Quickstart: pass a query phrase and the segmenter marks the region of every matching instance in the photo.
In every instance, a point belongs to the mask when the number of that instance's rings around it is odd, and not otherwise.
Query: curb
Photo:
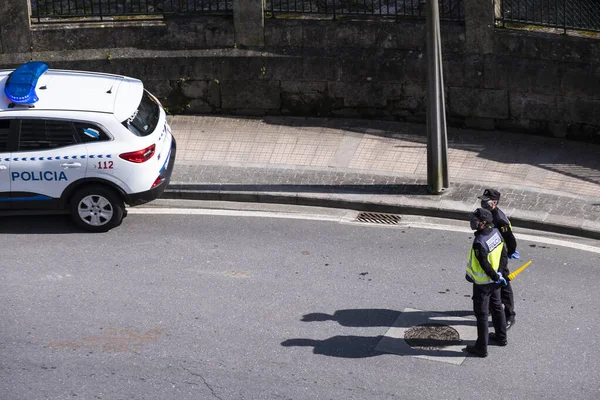
[[[459,220],[467,220],[468,213],[472,211],[472,206],[463,202],[449,201],[438,201],[409,199],[405,196],[396,196],[394,203],[383,201],[370,201],[364,200],[365,196],[357,195],[336,196],[335,194],[315,195],[310,196],[298,193],[241,192],[216,190],[208,190],[174,189],[168,187],[161,197],[166,199],[189,200],[222,201],[296,205],[332,208],[349,209],[359,211],[414,215]],[[542,215],[534,214],[536,218],[528,217],[526,212],[517,212],[518,216],[511,215],[510,218],[512,226],[600,240],[600,223],[587,224],[599,226],[570,225],[564,222],[559,223],[547,220],[558,219],[550,215]],[[185,185],[177,185],[181,187]]]

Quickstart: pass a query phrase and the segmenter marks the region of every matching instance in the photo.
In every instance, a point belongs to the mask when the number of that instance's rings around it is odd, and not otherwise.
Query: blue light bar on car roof
[[[23,64],[10,74],[7,80],[4,91],[8,98],[15,104],[32,104],[38,101],[38,98],[35,91],[38,80],[41,75],[48,70],[49,66],[45,63],[36,61]]]

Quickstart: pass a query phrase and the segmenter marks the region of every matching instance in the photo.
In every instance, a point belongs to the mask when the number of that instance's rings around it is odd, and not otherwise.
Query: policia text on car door
[[[18,149],[13,154],[10,174],[13,207],[18,203],[19,208],[47,208],[43,203],[59,198],[69,184],[85,177],[86,169],[87,150],[85,144],[78,141],[72,122],[41,119],[19,119],[20,128],[19,132]]]

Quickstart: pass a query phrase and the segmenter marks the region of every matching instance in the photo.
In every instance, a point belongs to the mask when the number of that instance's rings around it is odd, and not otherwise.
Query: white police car
[[[153,200],[160,196],[168,184],[175,159],[175,143],[163,109],[158,100],[144,89],[141,81],[129,77],[98,73],[48,69],[48,65],[42,62],[29,62],[14,70],[0,70],[0,144],[0,210],[68,210],[76,225],[90,231],[101,232],[119,225],[126,214],[124,204],[137,205]]]

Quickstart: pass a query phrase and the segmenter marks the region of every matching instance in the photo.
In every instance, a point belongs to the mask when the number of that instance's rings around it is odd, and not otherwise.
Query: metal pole
[[[426,22],[427,34],[427,104],[427,165],[428,189],[430,193],[439,194],[449,187],[447,155],[447,137],[442,60],[438,0],[427,0],[427,18]]]

